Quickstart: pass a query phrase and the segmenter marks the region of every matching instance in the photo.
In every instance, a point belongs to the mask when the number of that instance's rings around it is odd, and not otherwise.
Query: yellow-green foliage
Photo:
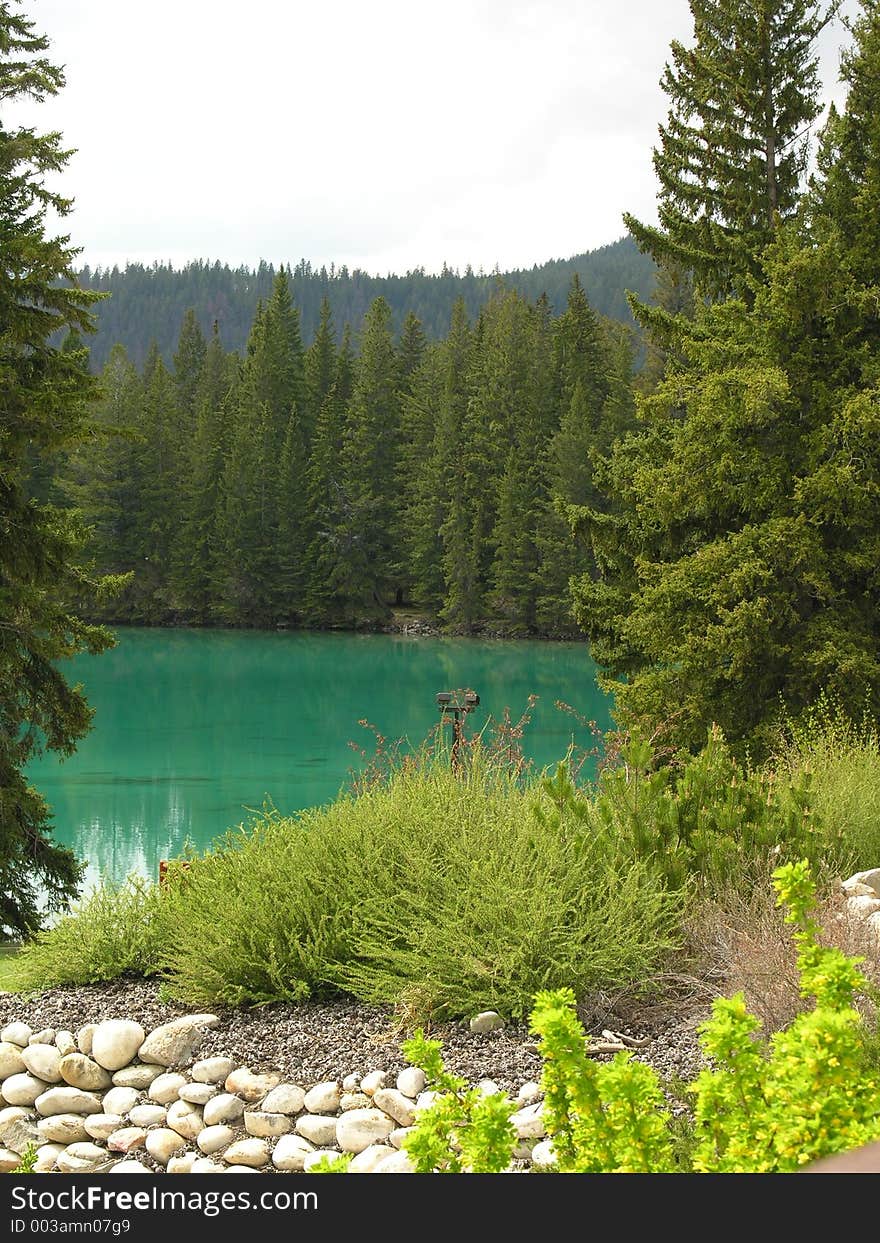
[[[712,1064],[691,1085],[695,1105],[692,1167],[678,1163],[670,1115],[656,1071],[623,1053],[604,1066],[589,1059],[570,988],[544,992],[537,997],[531,1020],[543,1059],[544,1117],[559,1172],[667,1172],[692,1168],[693,1172],[790,1173],[826,1155],[853,1149],[880,1136],[880,1076],[870,1065],[853,994],[866,986],[856,960],[818,944],[819,929],[809,916],[816,890],[807,861],[780,866],[773,875],[779,902],[787,906],[786,920],[794,925],[802,992],[816,1004],[767,1042],[760,1039],[759,1021],[747,1013],[742,995],[717,1001],[701,1032],[702,1045]],[[480,1149],[483,1168],[505,1169],[511,1158],[516,1137],[484,1123],[456,1085],[445,1083],[439,1044],[419,1039],[405,1050],[436,1082],[442,1094],[427,1114],[420,1117],[405,1146],[421,1169],[461,1169],[461,1134],[469,1134],[469,1144]]]

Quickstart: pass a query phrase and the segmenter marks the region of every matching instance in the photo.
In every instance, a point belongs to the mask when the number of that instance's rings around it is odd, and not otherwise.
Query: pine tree
[[[67,239],[46,234],[46,212],[65,217],[71,202],[46,186],[69,159],[57,135],[11,125],[0,127],[0,197],[3,207],[0,277],[0,372],[4,381],[0,420],[0,934],[24,936],[38,929],[44,910],[60,909],[77,890],[82,870],[71,852],[52,841],[49,806],[26,777],[25,766],[43,748],[69,755],[89,728],[92,714],[80,687],[69,686],[57,662],[84,650],[96,653],[113,645],[108,631],[80,621],[70,602],[92,600],[97,586],[81,563],[85,532],[75,516],[31,499],[29,479],[33,464],[61,453],[86,435],[90,408],[98,389],[76,356],[50,344],[58,331],[90,331],[94,295],[77,288],[71,268],[76,253]],[[49,44],[10,3],[0,0],[0,99],[6,105],[22,100],[39,102],[59,92],[64,74],[43,55]]]
[[[694,45],[687,47],[675,40],[660,83],[670,102],[668,121],[660,129],[660,146],[654,151],[654,165],[660,186],[658,200],[659,228],[645,225],[627,213],[623,219],[638,244],[659,263],[671,262],[693,272],[697,294],[711,299],[736,294],[751,301],[753,281],[761,279],[760,258],[782,222],[794,215],[805,169],[809,126],[819,113],[816,38],[838,7],[837,0],[826,7],[812,0],[689,0],[694,22]],[[661,327],[663,316],[636,302],[641,321]]]
[[[178,393],[178,404],[183,416],[185,426],[190,430],[194,428],[195,420],[195,405],[202,369],[206,358],[207,345],[194,309],[189,307],[183,319],[177,349],[173,357],[174,377]]]
[[[335,334],[329,298],[324,297],[321,303],[319,322],[314,338],[305,353],[304,364],[305,383],[307,396],[304,411],[304,431],[307,445],[311,445],[320,410],[336,379],[336,351]]]

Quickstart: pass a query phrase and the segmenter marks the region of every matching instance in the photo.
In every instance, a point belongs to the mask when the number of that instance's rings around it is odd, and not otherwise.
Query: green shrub
[[[10,988],[23,991],[39,990],[63,984],[86,984],[107,981],[128,972],[145,976],[158,969],[157,929],[155,919],[158,903],[158,888],[133,875],[120,885],[107,882],[94,888],[51,927],[39,933],[23,946],[10,965]]]
[[[672,943],[681,902],[653,883],[642,863],[610,859],[601,843],[557,833],[530,815],[535,795],[502,776],[486,774],[472,756],[467,772],[457,777],[445,766],[427,765],[397,774],[390,782],[290,820],[269,814],[248,833],[233,834],[168,887],[160,907],[164,971],[173,993],[192,1004],[247,1003],[300,999],[342,989],[370,1002],[401,1006],[411,1016],[456,1015],[490,1006],[512,1016],[526,1016],[535,990],[567,982],[579,989],[625,985],[648,978]]]
[[[701,1042],[710,1064],[689,1087],[695,1103],[693,1136],[683,1149],[656,1072],[623,1052],[603,1066],[587,1057],[584,1035],[576,1018],[574,993],[569,989],[550,990],[537,996],[531,1020],[543,1059],[544,1117],[558,1172],[670,1172],[687,1168],[680,1155],[689,1153],[694,1173],[779,1173],[796,1171],[827,1155],[851,1150],[880,1137],[880,1084],[870,1032],[867,1040],[853,999],[866,985],[856,960],[819,944],[820,929],[809,915],[815,901],[815,886],[807,860],[782,866],[773,874],[780,904],[787,905],[786,921],[794,925],[802,994],[815,1000],[814,1008],[797,1016],[788,1028],[762,1040],[759,1021],[747,1012],[742,995],[716,1000],[711,1018],[701,1026]],[[459,1168],[464,1125],[485,1168],[506,1169],[516,1141],[493,1119],[483,1120],[455,1086],[444,1082],[439,1048],[419,1035],[404,1051],[432,1074],[442,1092],[404,1143],[421,1170]]]
[[[880,740],[876,723],[867,716],[856,722],[829,696],[824,696],[796,720],[787,717],[783,720],[776,749],[775,762],[778,769],[796,777],[806,773],[811,779],[815,812],[819,821],[827,826],[827,849],[830,860],[843,872],[866,869],[880,864]]]
[[[656,768],[653,747],[636,734],[627,741],[615,766],[605,768],[599,776],[592,806],[594,816],[616,847],[644,861],[669,887],[678,888],[693,876],[714,887],[732,879],[752,881],[767,872],[768,864],[804,857],[818,863],[828,843],[820,821],[812,812],[809,773],[792,773],[781,779],[771,772],[745,768],[734,759],[719,729],[712,727],[702,752]],[[579,796],[567,795],[569,803]]]

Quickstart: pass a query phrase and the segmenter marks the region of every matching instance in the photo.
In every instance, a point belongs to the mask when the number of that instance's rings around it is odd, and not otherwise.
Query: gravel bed
[[[280,1072],[284,1080],[304,1085],[377,1069],[395,1074],[408,1065],[399,1048],[406,1035],[391,1012],[346,998],[324,1003],[278,1004],[253,1009],[213,1008],[221,1023],[207,1032],[196,1056],[226,1055],[257,1072],[270,1069]],[[147,1031],[194,1009],[160,1000],[158,981],[117,980],[106,984],[55,988],[27,996],[0,992],[0,1027],[20,1018],[36,1031],[46,1027],[74,1031],[87,1023],[112,1018],[136,1019]],[[501,1031],[473,1034],[465,1022],[433,1025],[427,1034],[442,1041],[446,1068],[473,1083],[487,1077],[514,1094],[525,1082],[540,1079],[541,1060],[526,1024],[509,1024]],[[648,1042],[634,1054],[666,1077],[691,1080],[704,1065],[695,1028],[707,1012],[697,1006],[676,1009],[637,1021],[605,1017],[604,1026]],[[597,1055],[605,1061],[612,1055]]]

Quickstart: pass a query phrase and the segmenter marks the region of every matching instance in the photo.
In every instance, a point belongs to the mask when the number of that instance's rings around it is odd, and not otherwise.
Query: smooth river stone
[[[124,1174],[122,1175],[143,1173],[152,1175],[154,1172],[149,1166],[135,1160],[123,1160],[113,1165],[109,1171],[112,1174]]]
[[[405,1096],[415,1100],[424,1089],[426,1085],[426,1076],[424,1071],[417,1067],[411,1067],[406,1068],[398,1074],[396,1081],[397,1090]]]
[[[286,1083],[281,1083],[270,1091],[263,1101],[262,1107],[264,1111],[272,1113],[296,1114],[304,1110],[305,1090],[298,1085]]]
[[[253,1138],[238,1140],[228,1147],[223,1154],[224,1161],[231,1165],[242,1165],[257,1169],[264,1167],[270,1162],[270,1148],[263,1139]]]
[[[191,1077],[196,1082],[214,1084],[223,1083],[229,1074],[235,1070],[235,1062],[229,1057],[217,1056],[196,1061],[191,1069]]]
[[[544,1109],[543,1102],[537,1102],[521,1109],[511,1116],[511,1121],[519,1139],[543,1138],[546,1134],[546,1125],[544,1119]]]
[[[27,1069],[31,1074],[47,1083],[57,1083],[63,1078],[59,1067],[62,1056],[58,1048],[54,1045],[40,1043],[31,1045],[22,1050],[21,1057]]]
[[[138,1127],[148,1127],[164,1123],[168,1111],[163,1106],[152,1104],[137,1105],[129,1112],[128,1119],[131,1124]]]
[[[279,1136],[287,1133],[292,1129],[293,1123],[288,1115],[263,1111],[252,1111],[244,1113],[244,1121],[245,1129],[250,1136],[265,1138]]]
[[[395,1128],[394,1121],[380,1109],[359,1109],[346,1112],[338,1119],[336,1127],[336,1142],[344,1152],[359,1153],[365,1149],[386,1139]]]
[[[343,1155],[338,1149],[326,1147],[316,1150],[305,1157],[303,1163],[303,1172],[308,1172],[325,1158],[332,1161]]]
[[[304,1106],[310,1114],[329,1114],[334,1113],[339,1110],[341,1099],[341,1084],[337,1081],[324,1081],[317,1084],[305,1093]]]
[[[186,1140],[175,1131],[165,1128],[159,1128],[148,1132],[145,1144],[147,1151],[156,1161],[165,1166],[172,1157],[184,1151],[186,1147]]]
[[[532,1081],[527,1081],[519,1090],[516,1097],[516,1102],[522,1107],[536,1102],[542,1099],[543,1095],[543,1090],[538,1082]]]
[[[203,1106],[220,1092],[215,1084],[197,1082],[187,1084],[180,1088],[178,1095],[180,1100],[196,1105]]]
[[[56,1163],[56,1168],[63,1173],[85,1173],[96,1169],[113,1159],[106,1149],[89,1142],[77,1142],[67,1147],[63,1153],[59,1154]]]
[[[166,1171],[169,1174],[189,1174],[192,1170],[193,1165],[197,1159],[197,1154],[193,1152],[188,1152],[178,1156],[174,1156],[170,1158],[167,1164]]]
[[[255,1074],[246,1067],[242,1067],[233,1071],[227,1078],[224,1085],[226,1091],[241,1096],[247,1103],[255,1103],[262,1100],[268,1093],[280,1083],[281,1076],[273,1072],[261,1074]]]
[[[472,1033],[483,1034],[487,1034],[496,1030],[502,1030],[505,1025],[504,1019],[495,1011],[484,1011],[471,1018],[469,1024],[469,1028]]]
[[[387,1145],[373,1144],[356,1154],[349,1163],[347,1173],[372,1173],[380,1162],[393,1154],[395,1150]]]
[[[33,1031],[27,1024],[17,1021],[9,1024],[0,1031],[0,1042],[11,1043],[21,1048],[27,1046]]]
[[[335,1144],[337,1120],[334,1116],[304,1114],[297,1118],[295,1123],[296,1131],[316,1147],[329,1147]]]
[[[105,1112],[118,1114],[124,1116],[128,1114],[131,1109],[135,1107],[140,1098],[140,1094],[135,1088],[119,1087],[113,1087],[103,1096],[103,1105]]]
[[[67,1030],[56,1031],[55,1044],[61,1056],[76,1051],[77,1047],[75,1038],[71,1032]]]
[[[85,1129],[91,1138],[105,1142],[111,1134],[122,1127],[124,1120],[121,1116],[105,1112],[87,1116],[85,1120]]]
[[[161,1105],[167,1105],[174,1101],[177,1101],[180,1088],[185,1086],[188,1081],[184,1075],[177,1073],[162,1073],[151,1084],[148,1090],[148,1095],[150,1099]]]
[[[78,1031],[76,1035],[76,1045],[79,1051],[87,1056],[91,1054],[93,1033],[98,1025],[95,1023],[89,1023],[82,1026]]]
[[[192,1173],[197,1173],[218,1174],[227,1172],[226,1167],[212,1160],[208,1157],[198,1157],[193,1163],[191,1170]]]
[[[27,1068],[23,1059],[23,1047],[13,1042],[5,1041],[0,1044],[0,1081],[4,1081],[12,1075],[26,1073]]]
[[[110,1075],[107,1071],[87,1056],[79,1052],[66,1054],[60,1061],[59,1066],[61,1076],[65,1082],[71,1086],[86,1091],[100,1091],[110,1087],[112,1082]]]
[[[146,1090],[163,1072],[162,1067],[158,1065],[134,1064],[113,1073],[112,1081],[115,1086],[130,1087],[140,1091]]]
[[[380,1162],[373,1168],[372,1172],[377,1174],[384,1173],[415,1173],[415,1168],[410,1157],[406,1152],[401,1150],[394,1153]]]
[[[231,1127],[219,1124],[206,1127],[197,1135],[196,1142],[203,1153],[207,1155],[212,1155],[225,1149],[234,1141],[236,1133]]]
[[[28,1118],[29,1112],[26,1108],[18,1106],[6,1106],[0,1110],[0,1139],[4,1135],[7,1128],[14,1122],[22,1118]]]
[[[136,1148],[144,1146],[148,1131],[142,1127],[128,1126],[113,1132],[107,1139],[107,1146],[109,1150],[116,1152],[127,1153]]]
[[[385,1087],[387,1080],[387,1072],[380,1070],[376,1070],[368,1073],[361,1079],[360,1086],[360,1090],[371,1097],[377,1089]]]
[[[88,1115],[102,1112],[103,1106],[101,1097],[94,1093],[81,1090],[71,1086],[56,1086],[48,1089],[35,1100],[35,1108],[43,1117],[67,1113],[72,1113]]]
[[[211,1099],[204,1107],[203,1115],[206,1126],[210,1126],[238,1121],[244,1112],[245,1102],[236,1096],[228,1093],[223,1093]]]
[[[353,1093],[358,1091],[360,1087],[361,1076],[355,1073],[351,1073],[342,1079],[342,1088],[344,1093]]]
[[[204,1127],[202,1111],[199,1107],[183,1101],[177,1100],[170,1105],[167,1112],[166,1125],[188,1140],[195,1139],[199,1133]]]
[[[13,1075],[4,1080],[0,1089],[4,1100],[11,1105],[31,1107],[48,1086],[45,1082],[26,1072]]]
[[[48,1027],[31,1034],[28,1043],[29,1045],[38,1044],[54,1044],[56,1033],[54,1028]]]
[[[79,1114],[65,1113],[39,1119],[37,1123],[37,1129],[40,1136],[44,1141],[59,1143],[65,1145],[72,1143],[89,1140],[89,1134],[85,1127],[85,1115]]]
[[[406,1127],[413,1125],[415,1118],[415,1101],[408,1097],[396,1089],[382,1088],[375,1092],[372,1099],[376,1107],[381,1110],[396,1122],[399,1126]]]
[[[58,1156],[65,1150],[66,1145],[59,1143],[46,1143],[39,1146],[36,1151],[36,1162],[34,1168],[34,1173],[47,1173],[52,1171],[55,1167]]]
[[[92,1035],[91,1057],[104,1069],[112,1072],[123,1068],[133,1061],[146,1037],[143,1027],[137,1022],[121,1019],[113,1019],[99,1022]]]
[[[361,1092],[357,1091],[355,1092],[344,1092],[340,1101],[340,1110],[344,1112],[352,1109],[361,1108],[368,1108],[371,1104],[371,1098]]]
[[[189,1061],[194,1051],[202,1041],[204,1029],[217,1026],[220,1021],[217,1016],[208,1013],[178,1018],[151,1031],[144,1041],[139,1051],[139,1057],[142,1062],[153,1063],[168,1067]]]
[[[0,1147],[0,1173],[8,1173],[17,1168],[21,1160],[20,1155],[4,1147]]]
[[[279,1138],[274,1148],[272,1158],[273,1165],[282,1172],[302,1172],[305,1158],[314,1151],[314,1147],[304,1137],[289,1134]]]

